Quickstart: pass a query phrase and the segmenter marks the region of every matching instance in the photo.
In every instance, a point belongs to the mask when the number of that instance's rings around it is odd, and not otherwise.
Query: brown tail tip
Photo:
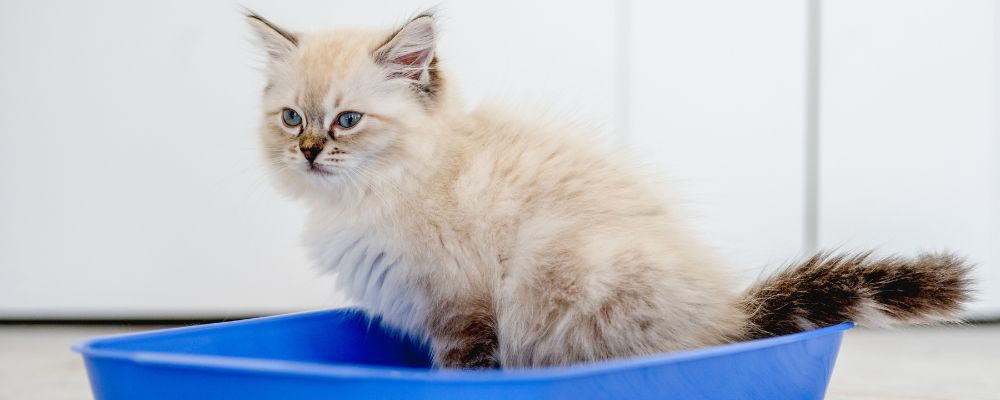
[[[971,293],[970,266],[961,258],[949,253],[929,253],[910,258],[895,256],[880,258],[873,257],[870,252],[834,255],[824,252],[764,279],[747,290],[741,304],[749,317],[747,331],[749,337],[762,337],[789,333],[849,321],[869,326],[881,326],[905,323],[925,323],[955,320]]]

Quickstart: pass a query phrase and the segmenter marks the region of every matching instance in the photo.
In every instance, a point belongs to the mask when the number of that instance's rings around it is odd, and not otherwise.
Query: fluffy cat
[[[291,33],[252,13],[247,16],[268,55],[267,84],[263,96],[261,139],[279,185],[309,206],[305,238],[316,263],[335,272],[342,288],[387,324],[429,342],[436,366],[453,368],[518,368],[558,365],[681,350],[793,332],[850,320],[865,324],[914,323],[953,319],[968,295],[968,267],[950,254],[927,254],[912,258],[876,258],[869,255],[818,255],[758,283],[740,294],[708,251],[678,220],[673,207],[604,147],[586,141],[559,126],[494,109],[463,110],[438,64],[434,16],[423,13],[396,30],[341,30],[310,34]]]

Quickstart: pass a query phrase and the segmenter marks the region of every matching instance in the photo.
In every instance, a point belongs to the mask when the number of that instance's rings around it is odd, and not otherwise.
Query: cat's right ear
[[[262,46],[266,50],[272,61],[283,61],[287,59],[296,48],[298,44],[298,38],[293,34],[279,27],[273,23],[258,15],[246,9],[246,18],[249,24],[254,28],[260,39]]]
[[[387,68],[389,78],[405,78],[426,87],[436,84],[433,69],[436,41],[436,31],[432,11],[427,11],[413,19],[401,28],[385,43],[373,53],[376,63]]]

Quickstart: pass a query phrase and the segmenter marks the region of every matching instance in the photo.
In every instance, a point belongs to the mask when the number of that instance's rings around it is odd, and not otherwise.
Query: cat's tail
[[[923,254],[915,258],[894,257],[878,258],[866,253],[839,255],[820,253],[797,265],[792,266],[756,283],[745,292],[740,303],[748,318],[744,332],[746,340],[785,334],[852,321],[864,326],[880,326],[955,321],[964,303],[970,299],[970,267],[961,259],[949,253]]]

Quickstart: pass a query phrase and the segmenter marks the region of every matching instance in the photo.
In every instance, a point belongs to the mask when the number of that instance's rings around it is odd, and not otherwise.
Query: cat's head
[[[413,168],[408,164],[432,151],[433,141],[426,126],[433,123],[443,100],[443,82],[436,68],[435,48],[436,34],[433,16],[428,13],[418,15],[396,31],[337,30],[323,33],[299,34],[285,30],[255,14],[248,13],[247,19],[258,35],[268,58],[267,83],[263,96],[263,118],[261,131],[265,152],[281,186],[294,195],[309,193],[344,192],[368,187],[375,180]]]

